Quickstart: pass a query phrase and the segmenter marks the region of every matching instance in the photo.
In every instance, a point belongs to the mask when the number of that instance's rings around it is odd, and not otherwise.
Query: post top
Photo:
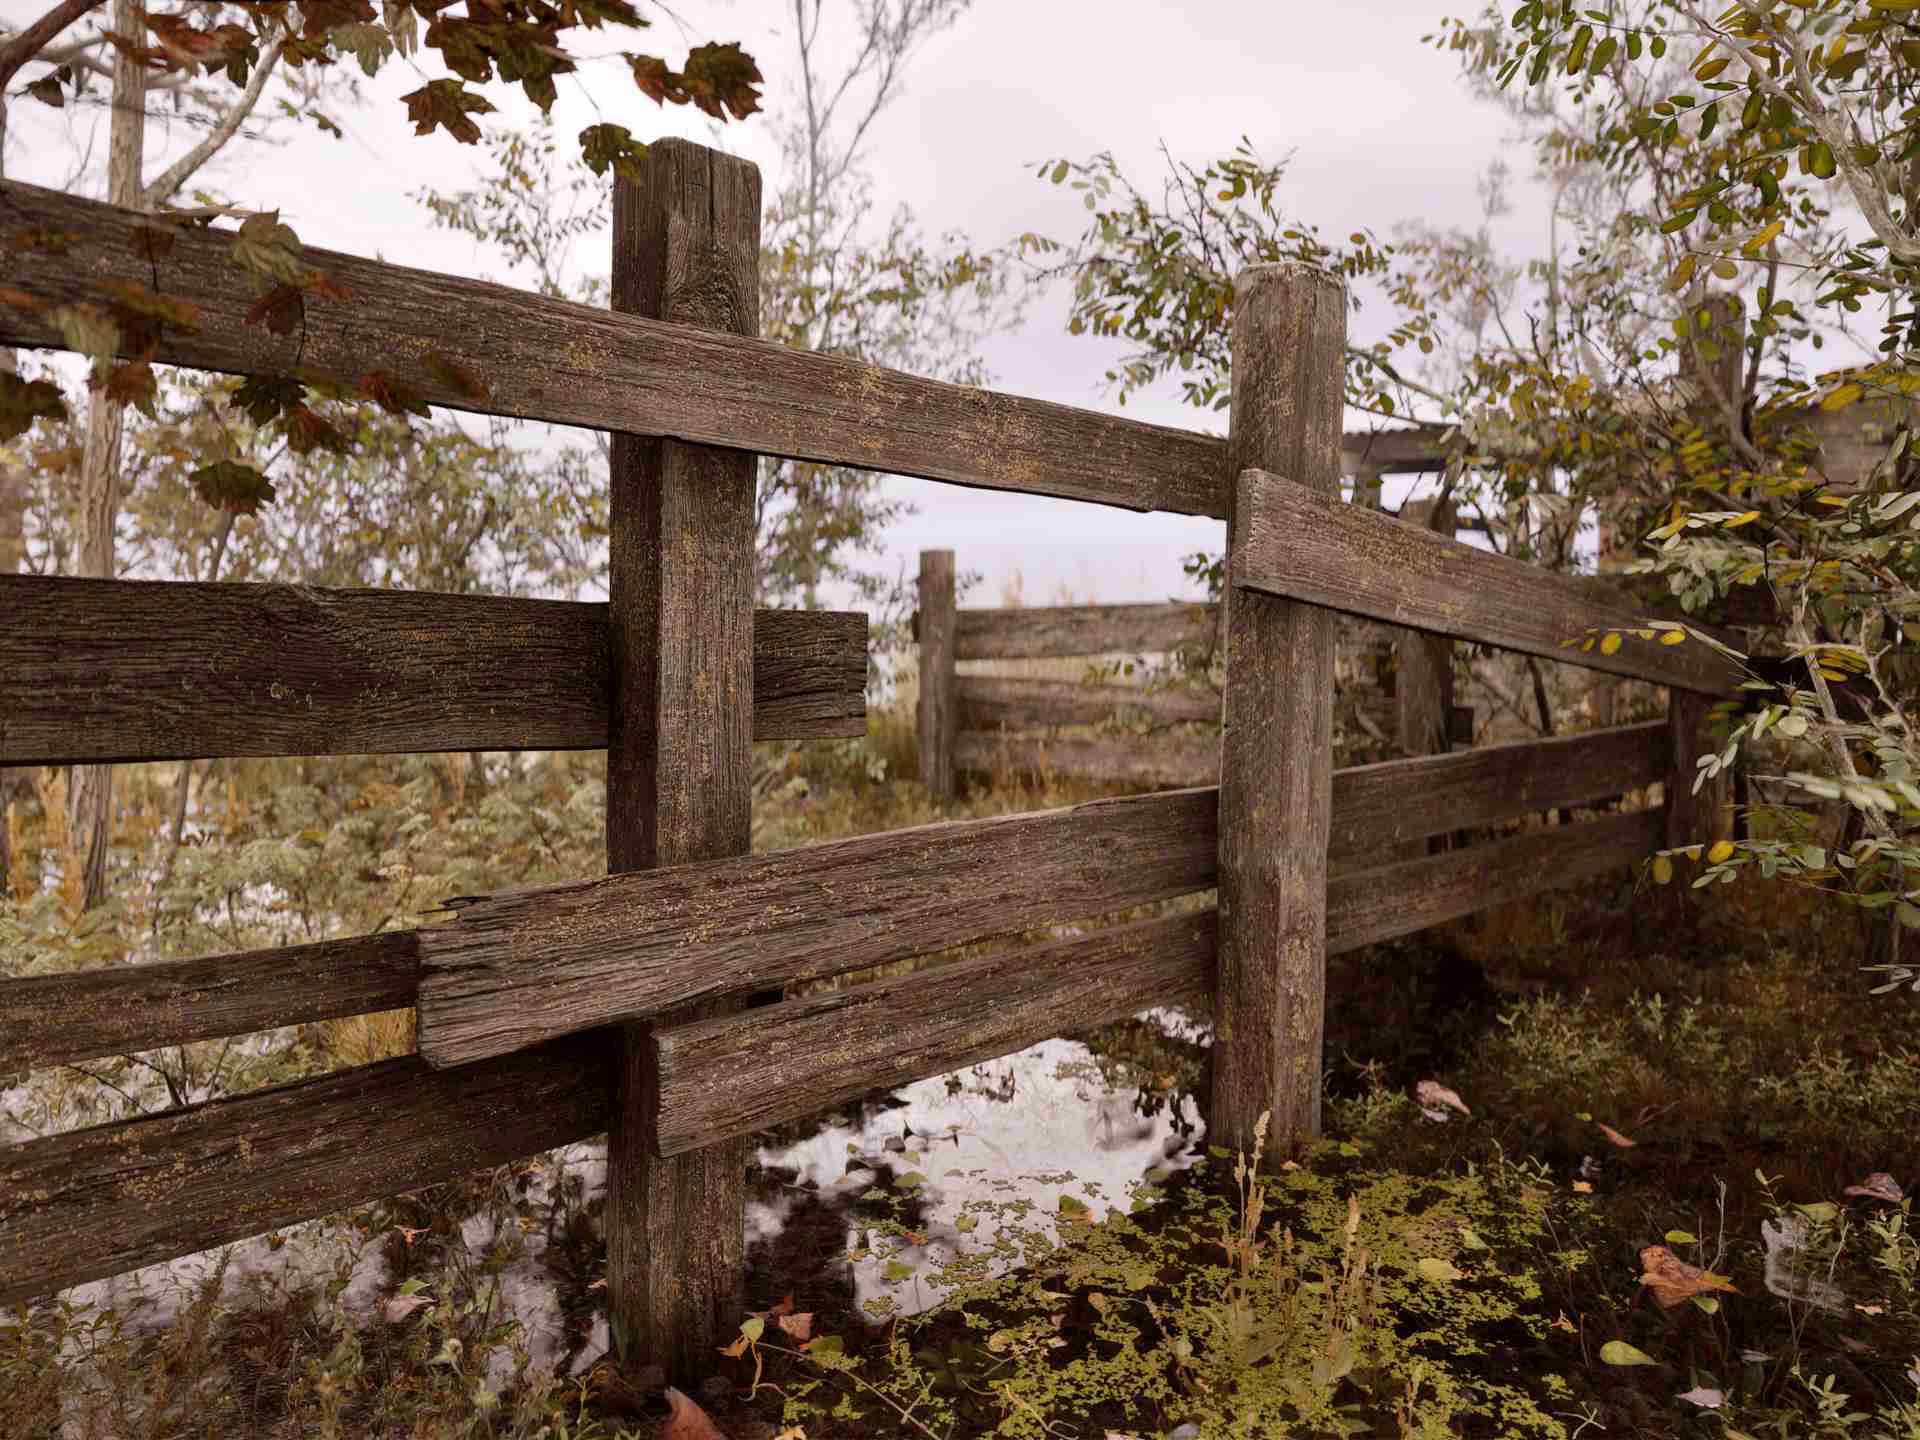
[[[1234,286],[1236,298],[1255,286],[1274,284],[1314,284],[1345,294],[1347,287],[1345,279],[1324,267],[1297,260],[1253,263],[1235,273]]]

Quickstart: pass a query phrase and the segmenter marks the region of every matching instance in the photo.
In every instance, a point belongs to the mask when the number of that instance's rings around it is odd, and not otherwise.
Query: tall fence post
[[[756,456],[617,433],[611,437],[610,610],[612,665],[606,832],[610,873],[749,853],[750,841]],[[608,1138],[607,1275],[610,1324],[622,1363],[631,1374],[656,1364],[681,1384],[705,1372],[739,1316],[744,1260],[745,1142],[727,1141],[666,1161],[653,1154],[654,1072],[649,1024],[616,1028],[615,1095]],[[651,143],[638,182],[621,179],[614,190],[612,301],[615,310],[692,326],[757,337],[761,182],[753,164],[675,138]],[[740,1008],[729,1000],[659,1018],[663,1027]]]
[[[1271,1165],[1320,1131],[1325,995],[1327,864],[1331,806],[1334,616],[1328,611],[1234,588],[1231,557],[1226,586],[1227,652],[1218,815],[1218,965],[1209,1140],[1216,1145],[1250,1151],[1260,1113],[1273,1112],[1266,1160]],[[1338,498],[1341,465],[1347,290],[1337,278],[1312,266],[1289,264],[1252,265],[1236,277],[1232,323],[1228,554],[1238,538],[1240,476],[1248,467],[1260,468]]]
[[[943,804],[952,798],[955,788],[955,728],[957,723],[955,649],[957,627],[954,554],[952,550],[921,550],[918,591],[919,691],[918,726],[921,776],[932,797]]]
[[[1395,635],[1395,699],[1398,749],[1406,757],[1440,754],[1452,749],[1454,694],[1452,659],[1453,642],[1446,638],[1404,628]],[[1402,522],[1452,537],[1456,529],[1456,512],[1450,502],[1435,519],[1436,500],[1409,501],[1400,512]],[[1388,859],[1414,859],[1429,854],[1430,843],[1422,839],[1397,848]]]

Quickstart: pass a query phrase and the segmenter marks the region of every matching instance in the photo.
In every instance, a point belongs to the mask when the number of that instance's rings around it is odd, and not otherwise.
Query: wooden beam
[[[934,801],[943,805],[954,797],[954,744],[957,730],[955,652],[955,562],[953,550],[927,550],[920,552],[915,638],[919,648],[919,692],[917,707],[920,777]]]
[[[1419,425],[1394,429],[1346,433],[1342,439],[1343,462],[1348,468],[1367,467],[1378,473],[1419,473],[1443,469],[1447,454],[1442,441],[1448,427]]]
[[[139,1053],[169,1046],[369,1012],[413,1007],[419,982],[415,931],[398,931],[282,948],[0,980],[0,1075],[110,1055]]]
[[[0,1305],[10,1306],[80,1284],[462,1176],[593,1136],[607,1126],[609,1082],[604,1047],[582,1037],[450,1072],[432,1070],[417,1059],[400,1059],[176,1110],[0,1147]]]
[[[1569,826],[1557,826],[1389,866],[1333,876],[1329,886],[1328,951],[1340,953],[1420,930],[1558,886],[1575,883],[1644,859],[1659,847],[1666,823],[1661,809],[1606,816]]]
[[[1251,590],[1244,571],[1261,535],[1256,491],[1241,483],[1228,524],[1227,660],[1218,815],[1219,929],[1209,1143],[1250,1154],[1266,1115],[1272,1120],[1262,1164],[1273,1168],[1321,1132],[1328,848],[1331,814],[1335,617],[1326,610]],[[1259,466],[1291,475],[1285,483],[1321,508],[1338,508],[1347,303],[1345,284],[1325,270],[1298,263],[1253,265],[1236,276],[1232,324],[1232,386],[1229,463],[1234,475]],[[1384,516],[1368,517],[1405,530]]]
[[[607,744],[609,673],[606,604],[264,584],[142,582],[6,575],[0,586],[0,763],[47,765],[259,756],[600,748]],[[865,734],[866,617],[860,614],[761,610],[754,617],[755,738],[774,739]]]
[[[1194,690],[1149,690],[1135,686],[1081,684],[1077,682],[961,674],[957,679],[957,727],[962,731],[1018,730],[1045,726],[1096,724],[1121,715],[1163,724],[1219,721],[1220,697]]]
[[[1211,642],[1218,606],[1198,603],[963,609],[958,612],[957,659],[1051,658],[1118,653],[1160,653]]]
[[[135,237],[150,217],[53,190],[0,181],[0,208],[11,236],[48,232],[79,237],[59,252],[43,246],[8,253],[6,287],[35,297],[36,308],[0,303],[0,344],[70,349],[51,313],[56,306],[108,303],[107,281],[133,282],[198,307],[198,331],[166,335],[155,358],[164,363],[237,374],[280,374],[301,367],[355,387],[373,364],[432,403],[450,409],[654,436],[1012,492],[1051,495],[1137,510],[1224,516],[1227,500],[1220,438],[914,376],[849,359],[548,298],[492,284],[311,248],[301,258],[351,293],[346,301],[307,296],[300,326],[284,337],[244,320],[256,297],[230,263],[233,229],[183,227],[166,258],[152,263]],[[441,359],[486,385],[485,395],[463,388]]]
[[[616,432],[611,447],[609,619],[613,642],[606,832],[608,872],[640,872],[748,854],[751,848],[753,665],[757,457],[746,453]],[[653,1154],[646,1117],[656,1108],[649,1024],[629,1023],[614,1030],[615,1091],[609,1126],[606,1218],[609,1321],[620,1363],[631,1374],[656,1365],[681,1386],[697,1382],[740,1320],[745,1264],[745,1151],[736,1141],[668,1160]],[[650,144],[638,178],[614,186],[612,308],[698,330],[758,335],[761,176],[753,163],[672,137]],[[660,1024],[696,1020],[739,1010],[745,997],[706,997],[700,1005],[656,1018]]]
[[[1582,647],[1590,628],[1643,628],[1643,615],[1626,604],[1609,605],[1596,598],[1597,587],[1344,505],[1275,474],[1249,469],[1239,479],[1249,518],[1229,558],[1239,586],[1381,621],[1706,693],[1735,694],[1739,667],[1697,641],[1671,647],[1628,635],[1616,653]]]
[[[1210,911],[1099,930],[1088,936],[946,965],[907,977],[815,994],[743,1016],[656,1031],[660,1105],[655,1131],[660,1152],[670,1156],[822,1111],[863,1094],[940,1074],[1051,1038],[1122,1019],[1156,1005],[1207,993],[1215,925]]]
[[[418,988],[417,930],[284,948],[0,981],[0,1074],[414,1004]],[[1335,771],[1329,858],[1347,866],[1377,864],[1389,847],[1443,831],[1493,824],[1522,814],[1588,803],[1659,780],[1667,772],[1670,729],[1663,721],[1623,729]],[[1111,847],[1114,831],[1089,824],[1088,810],[1116,821],[1118,834],[1147,829],[1166,853],[1143,846],[1123,862],[1141,867],[1073,912],[1084,916],[1127,904],[1136,876],[1160,886],[1163,862],[1188,865],[1188,889],[1205,889],[1214,882],[1215,794],[1211,789],[1185,794],[1152,794],[1043,813],[1019,841],[1034,852]],[[912,867],[955,840],[955,829],[894,831],[865,861],[877,872]],[[832,845],[787,854],[787,858],[825,852],[823,881],[839,886],[863,868],[844,869]],[[809,924],[810,909],[778,915],[780,939]],[[757,913],[748,908],[717,917],[722,924],[756,927]],[[797,978],[776,963],[760,975],[759,984]],[[967,833],[1006,821],[961,821],[960,843],[972,845]],[[938,931],[920,937],[919,951],[948,943]],[[604,922],[619,926],[620,906],[608,905]],[[685,944],[700,943],[697,927],[679,936]],[[824,962],[808,973],[833,973]]]
[[[1061,1035],[1211,992],[1216,961],[1216,912],[1209,910],[1102,930],[1088,936],[956,963],[903,977],[816,994],[745,1015],[656,1032],[661,1104],[656,1131],[662,1152],[671,1154],[727,1137],[749,1134],[864,1095],[945,1073]],[[1329,893],[1327,949],[1334,954],[1420,930],[1492,905],[1588,880],[1643,858],[1657,842],[1662,823],[1657,810],[1543,830],[1443,855],[1334,878]]]

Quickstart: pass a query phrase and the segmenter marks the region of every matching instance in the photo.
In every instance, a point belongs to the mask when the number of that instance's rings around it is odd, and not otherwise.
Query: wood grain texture
[[[919,649],[919,691],[916,714],[921,780],[934,800],[943,804],[953,798],[955,777],[954,748],[957,725],[957,679],[955,671],[955,562],[952,550],[927,550],[920,552],[915,636]]]
[[[1213,882],[1213,792],[1187,791],[988,819],[949,822],[785,851],[454,902],[455,922],[421,929],[420,1051],[434,1065],[462,1064],[591,1025],[666,1011],[721,994],[871,966],[979,939],[1208,888]]]
[[[0,1075],[42,1066],[414,1004],[418,985],[417,931],[300,946],[0,982]],[[1443,831],[1487,825],[1528,813],[1595,801],[1665,777],[1671,731],[1664,721],[1630,728],[1335,771],[1329,856],[1348,867],[1379,863],[1385,848]],[[1192,888],[1205,889],[1214,877],[1214,791],[1202,790],[1195,796],[1154,794],[1107,802],[1123,826],[1142,824],[1191,867]],[[1037,851],[1105,842],[1105,827],[1091,830],[1073,810],[1051,811],[1027,838]],[[913,866],[929,844],[924,832],[906,831],[899,846],[873,860],[875,868]],[[797,908],[775,918],[784,923],[810,925],[809,911]],[[765,984],[795,978],[775,963],[762,978]],[[803,863],[808,850],[766,860]],[[750,926],[757,916],[741,910],[733,921]],[[607,908],[606,924],[619,926],[617,906]],[[1104,902],[1111,909],[1132,902],[1124,896]],[[936,931],[920,948],[946,943]],[[1091,903],[1075,914],[1095,914],[1101,903]],[[777,926],[768,943],[785,943]],[[822,881],[838,885],[830,867]]]
[[[1248,470],[1239,479],[1249,518],[1230,555],[1239,586],[1381,621],[1706,693],[1732,694],[1740,678],[1736,666],[1697,641],[1670,647],[1629,635],[1614,655],[1562,645],[1569,637],[1581,642],[1591,627],[1633,628],[1645,622],[1638,609],[1600,602],[1598,587],[1432,534],[1319,495],[1273,471]]]
[[[1394,641],[1397,670],[1395,688],[1398,745],[1403,755],[1414,756],[1443,753],[1452,748],[1450,714],[1453,702],[1452,642],[1446,638],[1415,630],[1398,631]],[[1456,517],[1451,503],[1435,518],[1435,500],[1422,500],[1403,507],[1400,522],[1448,539],[1454,538]]]
[[[414,931],[402,931],[275,949],[0,980],[0,1076],[107,1055],[139,1053],[167,1046],[376,1011],[412,1007],[418,986],[418,962]]]
[[[1328,858],[1331,809],[1335,618],[1329,611],[1249,589],[1248,559],[1272,548],[1255,505],[1265,497],[1242,481],[1228,523],[1227,659],[1218,812],[1218,941],[1209,1143],[1251,1152],[1260,1118],[1272,1114],[1264,1163],[1275,1167],[1320,1132]],[[1339,502],[1347,293],[1341,280],[1312,266],[1292,264],[1250,266],[1236,278],[1232,323],[1231,474],[1260,468],[1282,474],[1319,509],[1344,507]]]
[[[609,673],[607,606],[590,603],[264,584],[113,581],[0,575],[0,760],[43,765],[256,756],[597,748],[607,745]],[[761,610],[754,617],[755,738],[783,739],[865,734],[866,617],[858,614]]]
[[[1733,827],[1729,804],[1732,788],[1727,773],[1706,780],[1695,790],[1699,758],[1713,752],[1714,743],[1706,728],[1713,702],[1707,697],[1676,689],[1670,696],[1668,729],[1669,759],[1665,777],[1667,830],[1664,846],[1670,848],[1712,843],[1732,836]]]
[[[1328,893],[1328,951],[1339,953],[1409,933],[1549,889],[1586,880],[1646,858],[1661,842],[1665,827],[1664,813],[1656,809],[1608,816],[1572,825],[1539,830],[1395,865],[1333,876]]]
[[[233,228],[186,229],[158,270],[134,252],[136,214],[62,192],[0,181],[0,228],[9,236],[36,229],[80,235],[62,255],[38,248],[8,253],[7,284],[50,306],[103,301],[102,281],[134,281],[199,307],[199,332],[165,337],[157,360],[227,373],[287,373],[297,364],[352,384],[379,368],[444,408],[684,440],[1004,491],[1061,496],[1137,510],[1223,516],[1227,505],[1223,442],[1216,437],[908,375],[881,366],[539,296],[495,285],[309,247],[302,260],[352,292],[345,302],[308,297],[301,330],[283,337],[242,322],[255,296],[229,262]],[[45,310],[0,304],[0,344],[69,349]],[[480,398],[437,376],[425,360],[437,353],[491,387]]]
[[[671,1155],[817,1113],[873,1090],[905,1084],[1188,997],[1204,995],[1210,986],[1214,931],[1212,911],[1105,929],[1079,938],[951,964],[914,975],[808,996],[746,1015],[656,1031],[660,1105],[655,1132],[661,1153]]]
[[[1149,691],[1139,687],[1112,685],[1089,685],[1066,681],[961,674],[957,679],[957,728],[961,731],[1018,730],[1045,726],[1095,724],[1120,716],[1154,723],[1217,722],[1220,717],[1220,697],[1207,693],[1185,690]]]
[[[1159,736],[1148,738],[1052,738],[963,732],[956,737],[956,768],[964,773],[1029,778],[1047,775],[1122,785],[1149,786],[1166,789],[1216,785],[1219,775],[1220,741],[1217,736]]]
[[[1086,937],[965,961],[909,976],[814,995],[748,1014],[655,1032],[660,1073],[657,1141],[667,1154],[771,1127],[865,1095],[938,1075],[1160,1005],[1207,995],[1215,982],[1216,912],[1207,910],[1100,931]],[[1663,828],[1657,811],[1528,833],[1461,851],[1333,878],[1328,899],[1327,949],[1336,954],[1417,931],[1495,904],[1585,881],[1645,857]]]
[[[589,1137],[606,1128],[610,1085],[603,1045],[577,1038],[457,1071],[433,1071],[416,1059],[400,1059],[157,1115],[0,1147],[0,1306],[23,1300],[444,1181]]]
[[[1047,658],[1120,653],[1162,653],[1190,645],[1207,645],[1212,639],[1217,607],[1204,604],[1171,603],[980,609],[962,609],[958,612],[957,659]]]
[[[747,854],[751,847],[753,660],[757,459],[754,454],[616,432],[611,449],[609,617],[613,658],[606,836],[609,873],[637,872]],[[627,1023],[613,1031],[615,1087],[608,1137],[607,1251],[609,1319],[621,1364],[630,1374],[655,1364],[681,1385],[696,1383],[738,1323],[744,1280],[746,1154],[736,1141],[668,1160],[653,1154],[646,1119],[656,1107],[648,1025]],[[615,182],[611,303],[618,312],[747,337],[759,332],[760,174],[753,164],[679,139],[651,144],[637,180]],[[733,1012],[745,999],[731,995],[661,1018],[662,1024]]]

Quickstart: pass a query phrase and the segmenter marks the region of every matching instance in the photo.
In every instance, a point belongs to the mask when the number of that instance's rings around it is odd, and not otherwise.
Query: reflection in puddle
[[[1081,1042],[1053,1039],[1006,1057],[899,1088],[886,1098],[831,1115],[804,1139],[758,1150],[763,1181],[749,1205],[750,1290],[771,1299],[792,1291],[816,1304],[830,1296],[872,1318],[927,1309],[943,1300],[954,1282],[1002,1273],[1060,1241],[1062,1217],[1100,1221],[1113,1209],[1128,1211],[1145,1187],[1199,1159],[1204,1125],[1195,1096],[1167,1075],[1112,1061]],[[1205,1033],[1206,1026],[1180,1011],[1158,1010],[1133,1023],[1186,1048]]]

